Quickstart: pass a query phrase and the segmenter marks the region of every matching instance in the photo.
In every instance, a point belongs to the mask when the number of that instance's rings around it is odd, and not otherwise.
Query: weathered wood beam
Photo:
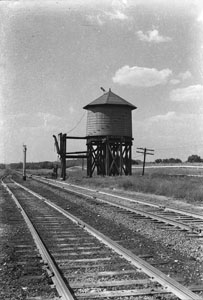
[[[77,158],[75,159],[80,158],[88,158],[88,156],[82,155],[76,155],[78,156],[74,155],[66,155],[66,158]]]
[[[86,137],[70,136],[66,136],[66,139],[86,139]]]
[[[66,152],[66,155],[77,154],[88,154],[88,152],[86,151],[78,151],[76,152]]]

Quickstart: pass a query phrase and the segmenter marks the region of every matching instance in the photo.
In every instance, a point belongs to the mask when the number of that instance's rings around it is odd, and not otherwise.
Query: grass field
[[[160,165],[162,166],[156,165],[146,166],[145,170],[145,174],[149,174],[147,175],[154,174],[158,174],[171,175],[178,176],[185,175],[189,176],[193,175],[198,176],[203,176],[203,165],[198,164],[194,165],[187,165],[181,164],[183,165]],[[132,170],[133,174],[142,174],[142,166],[133,166]]]
[[[94,176],[91,178],[86,177],[86,171],[76,167],[67,169],[67,181],[75,184],[98,188],[121,189],[131,191],[161,195],[183,200],[189,203],[198,204],[203,204],[203,169],[201,165],[197,165],[193,167],[183,168],[182,166],[174,168],[173,166],[167,167],[162,166],[158,168],[145,168],[145,176],[141,176],[142,172],[142,168],[133,168],[133,176],[115,176],[110,177]],[[52,170],[31,170],[33,174],[43,175],[49,177],[51,176]]]

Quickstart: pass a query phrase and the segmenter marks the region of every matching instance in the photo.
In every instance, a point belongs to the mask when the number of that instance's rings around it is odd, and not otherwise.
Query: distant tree
[[[156,158],[155,163],[162,163],[162,159],[157,159]]]
[[[173,158],[169,158],[169,163],[175,163],[175,159]]]
[[[156,158],[155,163],[165,163],[166,164],[171,163],[175,164],[173,163],[182,163],[182,161],[180,159],[176,158],[170,158],[168,159],[157,159]]]
[[[132,159],[132,165],[137,165],[142,164],[142,161],[140,160],[136,160]]]
[[[12,169],[22,169],[23,165],[23,163],[21,162],[19,163],[13,163],[9,164],[9,167]]]
[[[161,162],[168,164],[169,163],[169,159],[163,159],[163,161]]]
[[[26,168],[29,169],[52,169],[54,166],[54,162],[47,161],[43,161],[41,162],[27,162],[26,164]],[[21,162],[19,163],[12,163],[8,166],[10,166],[10,168],[15,169],[22,169],[23,167],[23,163]]]
[[[43,169],[52,169],[54,165],[53,163],[48,161],[45,161],[40,163],[40,167]]]
[[[196,155],[191,155],[190,157],[189,155],[187,162],[193,163],[196,162],[202,162],[202,160],[200,156]]]
[[[182,160],[181,160],[177,158],[175,159],[175,163],[182,163]]]

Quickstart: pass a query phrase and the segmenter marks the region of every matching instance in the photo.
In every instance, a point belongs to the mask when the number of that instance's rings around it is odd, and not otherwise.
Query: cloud
[[[86,20],[92,25],[95,23],[100,26],[102,26],[105,22],[104,17],[103,19],[103,14],[97,14],[93,15],[88,15],[86,16]]]
[[[127,0],[113,0],[111,4],[114,9],[118,9],[122,10],[128,7],[129,7],[129,1]]]
[[[198,16],[197,19],[197,21],[203,23],[203,9]]]
[[[168,121],[172,120],[176,117],[176,113],[174,111],[170,111],[172,112],[169,112],[163,115],[157,115],[152,117],[148,119],[149,122],[153,122]]]
[[[192,78],[192,75],[190,71],[184,71],[186,72],[182,72],[177,75],[176,78],[171,79],[170,82],[170,83],[174,85],[178,84],[182,81],[184,81],[188,79]]]
[[[110,19],[111,20],[119,20],[123,21],[124,20],[128,20],[128,16],[126,15],[122,12],[118,10],[116,10],[112,12],[105,12],[106,17]]]
[[[180,83],[181,81],[178,79],[171,79],[170,82],[171,84],[175,85]]]
[[[141,130],[144,130],[147,135],[153,135],[156,131],[156,138],[158,134],[164,137],[165,136],[167,140],[169,135],[173,136],[175,140],[180,139],[184,136],[187,137],[189,136],[194,138],[196,134],[196,136],[202,136],[203,130],[203,115],[201,112],[195,113],[181,113],[170,111],[165,114],[156,115],[149,118],[142,122]]]
[[[106,22],[115,20],[118,21],[125,21],[130,20],[130,16],[129,18],[126,14],[119,10],[115,10],[111,11],[110,10],[106,11],[103,11],[97,14],[91,15],[87,15],[86,17],[87,21],[88,21],[92,24],[96,23],[96,24],[101,26],[105,24]]]
[[[146,134],[151,134],[151,135],[155,132],[160,135],[167,140],[169,136],[173,137],[174,141],[184,138],[188,139],[188,137],[199,140],[199,138],[203,133],[203,115],[201,112],[197,113],[184,113],[172,112],[168,112],[168,113],[161,115],[154,116],[144,121],[145,126]]]
[[[92,24],[96,24],[95,23],[100,26],[104,25],[106,22],[115,20],[118,21],[126,21],[130,19],[127,15],[122,12],[118,10],[114,10],[116,11],[104,11],[97,14],[92,15],[88,15],[86,16],[86,20]]]
[[[135,66],[134,67],[130,67],[127,65],[117,70],[113,78],[112,79],[114,83],[117,83],[121,85],[128,85],[142,87],[150,87],[166,83],[170,75],[171,76],[173,72],[169,69],[164,69],[160,71],[154,68],[147,68]]]
[[[127,9],[129,5],[127,0],[113,0],[112,3],[108,2],[109,5],[107,7],[103,6],[105,8],[100,8],[98,12],[99,13],[90,14],[86,16],[87,20],[91,22],[92,23],[96,23],[101,26],[105,24],[106,22],[115,20],[118,21],[127,21],[132,19],[126,14],[126,9]]]
[[[142,32],[144,31],[137,31],[137,35],[140,40],[146,42],[159,43],[168,42],[172,40],[172,38],[165,36],[161,36],[158,31],[157,29],[153,29],[155,30],[148,31],[145,33]]]
[[[112,3],[112,12],[106,12],[106,15],[112,20],[122,20],[120,21],[128,20],[129,18],[125,13],[126,9],[129,5],[127,0],[113,0]]]
[[[171,101],[182,102],[189,102],[203,100],[203,85],[192,85],[184,88],[180,88],[172,90],[170,94],[170,99]]]
[[[192,75],[190,71],[185,71],[187,72],[179,73],[178,78],[183,79],[181,80],[186,80],[192,77]]]

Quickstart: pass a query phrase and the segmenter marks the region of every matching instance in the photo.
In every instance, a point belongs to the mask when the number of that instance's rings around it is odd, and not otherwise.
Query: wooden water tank
[[[84,107],[84,109],[88,110],[87,121],[87,128],[86,133],[87,137],[100,136],[117,136],[128,137],[132,138],[132,115],[131,111],[136,108],[136,107],[122,98],[115,94],[109,89],[109,91],[103,94],[103,95]]]

